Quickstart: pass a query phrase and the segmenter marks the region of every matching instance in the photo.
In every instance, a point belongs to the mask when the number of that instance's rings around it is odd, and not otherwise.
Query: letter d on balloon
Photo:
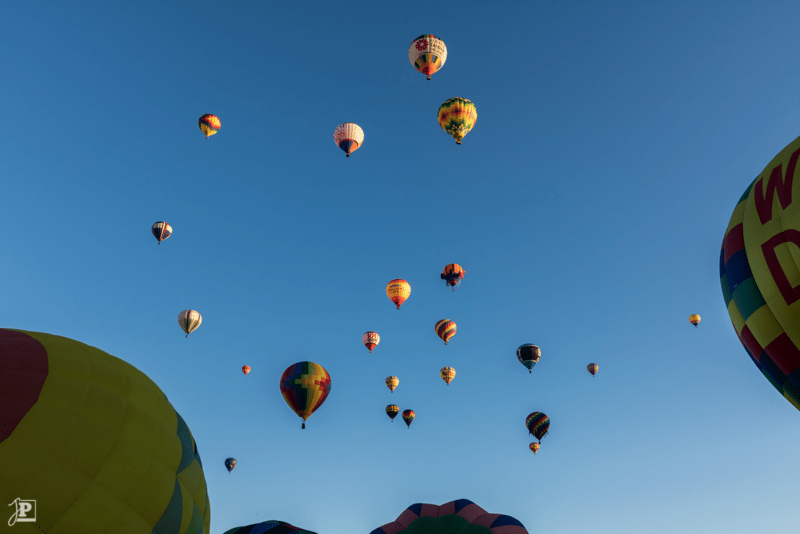
[[[792,286],[787,277],[781,265],[775,250],[779,245],[786,243],[793,243],[800,248],[800,231],[792,229],[787,229],[771,238],[766,242],[762,244],[762,250],[769,270],[780,292],[788,305],[792,304],[800,299],[800,286]]]

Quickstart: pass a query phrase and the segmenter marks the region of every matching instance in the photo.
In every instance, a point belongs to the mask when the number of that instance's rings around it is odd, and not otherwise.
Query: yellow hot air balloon
[[[444,319],[436,322],[435,329],[437,334],[445,343],[447,346],[447,342],[455,335],[456,331],[456,323],[448,319]]]
[[[448,386],[450,382],[455,378],[456,372],[454,368],[450,367],[445,367],[440,370],[440,374],[441,378],[445,381]]]
[[[205,114],[199,118],[199,126],[207,138],[217,133],[221,127],[221,123],[218,117],[212,114]]]
[[[399,310],[401,306],[410,295],[411,290],[410,285],[407,281],[400,279],[396,279],[388,282],[386,289],[386,294]]]
[[[701,322],[701,318],[700,315],[696,314],[692,314],[689,318],[690,323],[697,327],[697,325]]]
[[[386,378],[385,383],[392,393],[399,384],[399,379],[395,376],[391,376]]]
[[[473,103],[467,99],[456,97],[448,100],[441,105],[438,111],[438,121],[441,128],[454,138],[459,146],[464,136],[473,128],[477,118],[477,112]]]

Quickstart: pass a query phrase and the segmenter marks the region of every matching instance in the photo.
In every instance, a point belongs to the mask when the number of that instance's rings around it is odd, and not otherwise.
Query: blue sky
[[[129,4],[88,2],[18,2],[6,7],[0,95],[4,104],[2,221],[6,279],[0,325],[75,338],[131,362],[158,383],[195,434],[208,482],[213,533],[267,519],[281,519],[322,534],[369,533],[417,501],[441,504],[460,497],[520,520],[531,533],[796,533],[798,413],[759,373],[736,338],[719,288],[719,248],[736,200],[776,153],[798,135],[798,36],[791,23],[800,16],[797,2],[425,3],[142,2]],[[305,359],[321,364],[332,377],[332,392],[304,429],[282,398],[277,383],[285,367]],[[429,81],[408,63],[407,46],[422,32],[441,36],[448,48],[447,65]],[[435,121],[439,104],[456,95],[473,100],[479,116],[460,147]],[[364,145],[348,159],[334,144],[333,130],[342,122],[357,122],[365,132]],[[550,415],[551,429],[534,457],[523,421],[534,410]],[[398,312],[383,291],[394,277],[410,281],[412,294]],[[531,375],[515,358],[522,343],[537,343],[544,354]],[[466,268],[465,282],[453,293],[438,276],[445,264],[456,262]],[[186,340],[175,319],[187,307],[201,312],[204,324]],[[206,141],[196,122],[206,112],[221,118],[221,132]],[[410,429],[383,413],[389,402],[418,414]],[[445,347],[432,328],[444,317],[457,322],[458,333]],[[158,247],[149,229],[159,219],[171,223],[175,234]],[[359,341],[367,329],[382,335],[372,355]],[[458,371],[448,388],[437,374],[443,365]],[[391,374],[401,379],[393,394],[382,381]],[[229,476],[222,463],[230,455],[239,463]],[[687,323],[691,312],[703,316],[698,329]],[[585,370],[591,361],[601,366],[595,378]]]

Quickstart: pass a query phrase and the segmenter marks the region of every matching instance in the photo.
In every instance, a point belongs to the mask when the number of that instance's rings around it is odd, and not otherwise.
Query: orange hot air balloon
[[[697,325],[701,322],[701,318],[700,315],[696,314],[692,314],[689,318],[690,323],[697,327]]]
[[[399,379],[395,376],[389,376],[385,381],[386,384],[392,393],[399,384]]]
[[[245,375],[247,375],[251,370],[250,366],[246,365],[242,367],[242,370]]]
[[[370,353],[371,353],[373,349],[379,344],[380,340],[380,336],[376,332],[372,331],[368,331],[362,335],[362,343],[368,348]]]
[[[410,285],[407,281],[400,279],[396,279],[388,282],[386,289],[386,294],[399,310],[401,305],[403,304],[410,295],[411,290]]]
[[[461,266],[457,264],[448,264],[444,269],[442,274],[440,275],[441,279],[445,280],[447,286],[451,286],[454,292],[456,286],[460,284],[465,274],[465,270]]]
[[[212,114],[205,114],[201,116],[198,122],[200,128],[206,136],[208,138],[213,135],[217,133],[221,127],[221,123],[218,117]]]
[[[536,454],[540,448],[540,444],[535,442],[529,445],[529,447],[534,454]]]

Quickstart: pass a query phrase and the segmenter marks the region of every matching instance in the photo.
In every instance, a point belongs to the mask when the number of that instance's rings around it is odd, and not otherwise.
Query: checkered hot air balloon
[[[201,130],[206,136],[208,138],[213,135],[217,133],[221,127],[221,123],[218,117],[212,114],[205,114],[200,117],[198,122]]]
[[[456,97],[448,100],[441,105],[438,111],[438,121],[441,128],[454,138],[459,146],[463,138],[474,126],[477,119],[477,112],[473,103],[467,99]]]
[[[456,323],[448,319],[444,319],[437,322],[435,326],[435,330],[438,336],[443,340],[445,345],[447,345],[447,342],[455,335],[456,331]]]
[[[427,80],[431,80],[431,75],[437,72],[444,66],[447,56],[447,49],[443,41],[439,38],[430,34],[424,34],[413,40],[409,48],[409,59],[414,68],[427,76]]]
[[[532,412],[526,419],[526,427],[529,431],[529,433],[534,435],[539,441],[548,433],[550,424],[548,416],[540,412]]]
[[[166,240],[172,233],[172,227],[167,223],[163,221],[160,221],[153,224],[151,228],[151,232],[158,241],[159,246],[162,240]]]
[[[334,140],[337,146],[346,153],[346,157],[349,157],[351,153],[358,149],[363,144],[364,138],[364,132],[357,124],[351,123],[343,123],[338,125],[334,133]]]
[[[189,334],[198,328],[202,322],[202,317],[200,313],[194,310],[184,310],[179,314],[178,321],[181,327],[186,334],[186,338],[188,338]]]
[[[362,343],[368,348],[370,353],[371,353],[374,348],[379,344],[380,340],[380,336],[376,332],[372,331],[368,331],[362,335]]]
[[[331,391],[331,380],[329,375],[323,367],[313,362],[305,361],[290,365],[284,372],[280,380],[280,389],[285,401],[296,414],[304,420],[301,428],[305,429],[305,422],[325,401]]]

